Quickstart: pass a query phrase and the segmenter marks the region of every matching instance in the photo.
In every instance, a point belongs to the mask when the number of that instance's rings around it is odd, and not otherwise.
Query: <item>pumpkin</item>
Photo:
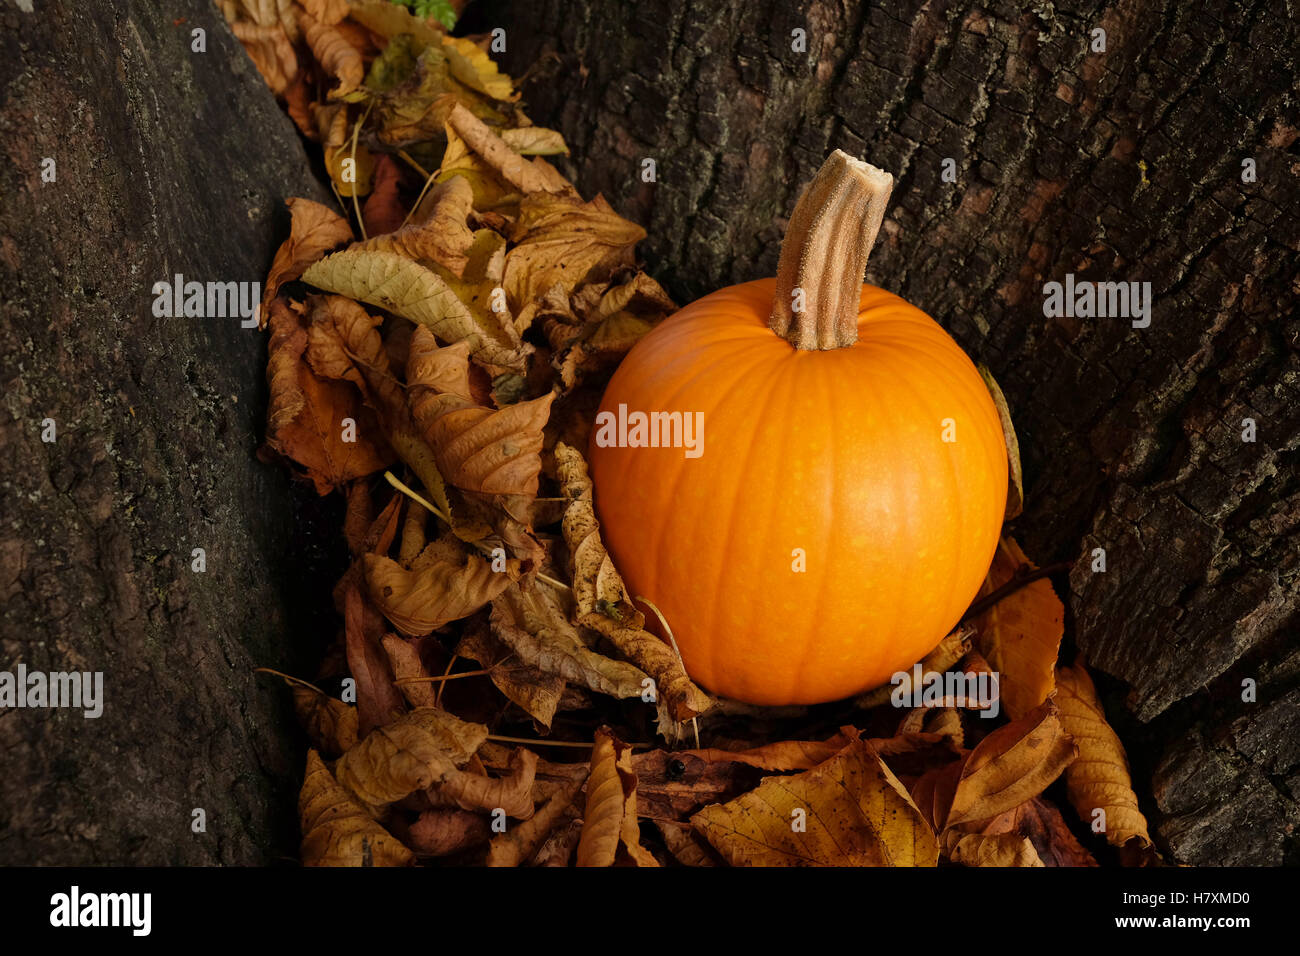
[[[777,277],[736,285],[700,298],[652,330],[627,355],[606,387],[589,450],[597,511],[608,550],[632,592],[661,610],[692,679],[719,695],[762,706],[834,701],[882,684],[923,657],[956,625],[983,582],[999,539],[1007,499],[1008,461],[998,412],[976,367],[937,322],[899,297],[861,281],[893,181],[890,175],[836,150],[801,197],[786,232]]]

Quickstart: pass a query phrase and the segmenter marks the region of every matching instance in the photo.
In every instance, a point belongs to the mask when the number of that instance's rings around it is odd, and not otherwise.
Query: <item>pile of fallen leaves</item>
[[[598,198],[586,202],[543,156],[566,152],[560,134],[530,124],[513,88],[480,46],[384,0],[222,0],[236,34],[305,137],[321,145],[339,208],[291,198],[291,229],[267,278],[262,320],[269,333],[270,404],[264,457],[282,460],[321,494],[346,495],[345,535],[352,562],[332,594],[343,627],[312,682],[288,678],[311,745],[300,801],[303,862],[310,865],[403,865],[434,860],[558,866],[632,864],[1094,865],[1076,833],[1134,863],[1153,857],[1121,748],[1084,668],[1056,667],[1064,620],[1060,600],[1011,539],[1004,539],[972,616],[921,662],[923,672],[1000,672],[1000,718],[990,721],[968,702],[939,698],[899,715],[886,688],[822,708],[755,708],[713,698],[691,682],[671,644],[650,632],[602,545],[584,454],[602,387],[621,355],[676,306],[636,265],[633,248],[645,233]],[[1077,819],[1072,826],[1043,792],[1057,780]]]

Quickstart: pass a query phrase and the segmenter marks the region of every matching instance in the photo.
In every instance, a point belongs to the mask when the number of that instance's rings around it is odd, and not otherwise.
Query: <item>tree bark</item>
[[[160,318],[153,315],[153,284],[180,274],[193,281],[260,281],[287,226],[285,196],[322,196],[297,137],[215,7],[201,0],[91,2],[0,7],[0,84],[3,88],[4,203],[0,208],[0,382],[0,482],[5,504],[0,536],[0,670],[103,672],[104,714],[87,719],[80,709],[0,709],[0,864],[252,864],[297,857],[294,797],[301,770],[287,697],[274,679],[252,673],[256,665],[284,667],[317,623],[301,609],[322,605],[313,566],[327,560],[313,540],[292,540],[285,475],[254,460],[265,418],[264,335],[232,318]],[[206,53],[192,50],[194,29],[205,30]],[[206,551],[206,571],[192,571],[195,548]]]
[[[784,223],[800,190],[829,152],[837,147],[895,174],[898,184],[867,277],[926,310],[993,371],[1009,399],[1024,458],[1028,502],[1010,530],[1039,562],[1078,558],[1068,581],[1068,635],[1091,665],[1127,684],[1130,716],[1109,708],[1130,748],[1140,794],[1168,855],[1188,863],[1277,863],[1298,858],[1300,627],[1300,325],[1295,255],[1300,249],[1300,172],[1293,90],[1300,39],[1295,15],[1279,0],[1210,4],[1063,1],[1039,6],[948,0],[872,4],[843,0],[792,5],[772,0],[536,0],[526,5],[494,0],[470,8],[470,29],[507,28],[506,67],[528,75],[524,99],[535,122],[561,129],[573,152],[566,169],[586,195],[599,192],[650,232],[643,250],[650,270],[684,302],[720,286],[775,273]],[[1135,328],[1127,318],[1050,318],[1044,314],[1044,284],[1072,273],[1078,280],[1151,282],[1150,327]],[[1243,181],[1244,160],[1253,160],[1256,181]],[[1105,30],[1105,52],[1093,49],[1096,28]],[[1094,572],[1094,549],[1101,548],[1107,570]],[[1256,684],[1255,700],[1242,700],[1247,679]],[[794,47],[798,29],[806,32],[806,53]]]

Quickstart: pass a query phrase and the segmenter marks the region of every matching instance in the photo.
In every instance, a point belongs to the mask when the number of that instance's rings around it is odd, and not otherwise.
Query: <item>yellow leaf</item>
[[[500,101],[510,101],[513,96],[513,86],[510,77],[499,72],[495,62],[472,41],[462,38],[442,36],[443,49],[453,76],[468,87]]]
[[[363,145],[358,144],[354,152],[349,141],[338,147],[326,146],[324,150],[325,165],[337,190],[342,197],[365,196],[371,192],[374,172],[374,158],[368,149]]]
[[[500,134],[504,142],[517,152],[524,155],[567,155],[569,151],[560,132],[541,127],[530,126],[504,130]]]
[[[1104,813],[1105,835],[1108,842],[1120,848],[1132,842],[1138,851],[1145,852],[1152,848],[1146,820],[1139,810],[1136,795],[1133,790],[1125,751],[1121,742],[1107,721],[1092,681],[1085,668],[1080,666],[1057,668],[1057,699],[1061,724],[1078,745],[1079,757],[1066,771],[1066,784],[1070,801],[1084,822],[1093,826],[1098,809]]]
[[[1055,685],[1054,670],[1063,633],[1064,609],[1050,582],[1043,577],[1007,596],[973,621],[978,633],[976,642],[979,650],[1000,675],[1000,696],[1008,715],[1013,719],[1028,713],[1050,695]],[[988,595],[1012,580],[1021,567],[1032,571],[1034,566],[1013,539],[1004,536],[1000,542],[980,595]]]
[[[693,824],[732,865],[828,866],[935,866],[939,855],[935,836],[901,783],[866,743],[858,739],[821,765],[792,777],[769,777],[754,790],[726,804],[710,806],[691,817]]]
[[[414,862],[414,855],[370,817],[333,778],[315,750],[309,750],[306,773],[299,799],[299,813],[303,837],[300,851],[305,866],[408,866]]]
[[[323,258],[304,271],[303,280],[317,287],[375,305],[424,326],[446,342],[466,341],[474,355],[482,361],[524,373],[527,349],[508,349],[499,344],[479,326],[467,308],[436,274],[422,265],[395,253],[360,249],[348,249]]]

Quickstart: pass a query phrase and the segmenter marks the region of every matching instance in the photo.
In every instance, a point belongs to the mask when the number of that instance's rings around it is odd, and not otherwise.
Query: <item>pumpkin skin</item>
[[[1008,463],[998,412],[973,362],[933,319],[889,291],[863,285],[855,345],[822,351],[797,349],[767,326],[776,281],[767,278],[717,291],[682,309],[644,337],[624,359],[608,385],[599,410],[703,412],[702,455],[687,459],[682,448],[605,446],[594,429],[589,458],[604,541],[631,594],[653,600],[670,625],[690,677],[715,694],[759,705],[809,704],[837,700],[882,684],[923,657],[955,626],[981,586],[998,543],[1007,494]],[[956,441],[943,442],[944,419],[953,419]],[[804,550],[806,571],[795,572],[796,549]]]

